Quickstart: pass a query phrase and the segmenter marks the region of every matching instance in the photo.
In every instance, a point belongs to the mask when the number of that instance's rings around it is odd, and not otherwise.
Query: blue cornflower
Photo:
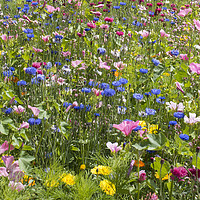
[[[88,104],[86,107],[86,112],[89,112],[91,108],[90,104],[89,106]]]
[[[142,67],[139,71],[143,74],[144,74],[148,73],[148,69],[144,69]]]
[[[85,28],[85,31],[90,31],[92,29],[88,28]]]
[[[36,119],[34,123],[35,125],[39,125],[41,123],[41,119]]]
[[[189,136],[186,134],[180,134],[179,136],[181,139],[186,141],[189,140]]]
[[[15,68],[14,67],[10,67],[11,72],[12,71],[15,71]]]
[[[10,114],[12,112],[12,108],[8,108],[2,112],[6,113],[4,114]]]
[[[117,87],[121,85],[121,82],[119,81],[113,81],[112,84],[113,86]]]
[[[184,113],[180,112],[175,112],[174,115],[174,117],[180,119],[180,118],[184,118]]]
[[[99,84],[93,81],[91,81],[87,84],[92,87],[93,87],[98,85]]]
[[[28,39],[29,38],[33,38],[34,36],[34,34],[27,34]]]
[[[124,78],[120,78],[119,81],[122,85],[123,83],[123,85],[128,83],[128,80]]]
[[[10,69],[10,71],[3,71],[3,76],[5,76],[9,77],[13,75],[13,73]]]
[[[50,69],[52,67],[52,63],[50,62],[48,62],[47,65],[44,66],[45,69]]]
[[[114,9],[120,9],[120,6],[113,6]]]
[[[133,95],[133,99],[134,98],[138,100],[142,100],[143,99],[143,95],[138,93],[134,93]]]
[[[161,92],[161,90],[159,89],[153,89],[152,88],[151,93],[155,95],[159,95]]]
[[[120,2],[120,6],[121,4],[123,6],[127,4],[124,2]]]
[[[32,34],[33,33],[33,29],[26,29],[25,28],[24,33],[28,34]]]
[[[142,129],[142,128],[139,124],[137,127],[133,129],[133,131],[137,131]]]
[[[114,96],[115,94],[115,90],[111,89],[106,89],[101,93],[103,97],[104,96],[108,96],[106,97]]]
[[[179,55],[179,51],[177,50],[171,50],[170,53],[175,56],[178,56]]]
[[[162,101],[166,98],[164,97],[158,97],[157,99],[156,97],[156,102],[162,104],[166,103],[164,102],[166,101]]]
[[[101,115],[98,113],[94,113],[95,117],[97,117]]]
[[[28,74],[32,75],[36,75],[36,73],[37,69],[33,67],[29,67],[25,69],[25,72]]]
[[[157,66],[160,64],[160,61],[155,59],[152,59],[152,61],[156,67]]]
[[[67,108],[69,106],[73,104],[66,102],[65,102],[63,103],[63,107]]]
[[[35,119],[34,118],[30,118],[28,121],[29,125],[34,125],[35,123]]]
[[[79,107],[80,107],[81,110],[84,109],[84,105],[81,103]]]
[[[106,53],[106,49],[104,48],[99,47],[97,50],[98,53],[102,55],[104,55]]]
[[[27,84],[26,81],[22,80],[20,81],[18,81],[17,84],[19,86],[25,86]]]
[[[108,83],[100,83],[99,86],[100,89],[109,89],[109,87],[110,87]]]
[[[100,19],[95,17],[93,19],[94,21],[98,21]]]
[[[151,96],[151,93],[150,92],[146,92],[145,94],[147,97]]]
[[[169,125],[176,125],[177,123],[177,121],[169,121]]]
[[[123,87],[117,87],[117,91],[121,92],[125,91],[125,88]]]
[[[156,110],[148,108],[146,108],[145,111],[147,115],[155,115],[156,111]]]
[[[91,89],[89,88],[82,88],[81,91],[86,93],[90,93],[91,91]]]

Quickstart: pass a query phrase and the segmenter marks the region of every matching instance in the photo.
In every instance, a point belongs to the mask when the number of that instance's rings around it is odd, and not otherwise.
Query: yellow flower
[[[158,127],[158,125],[153,124],[149,126],[148,131],[150,134],[155,133],[157,133]]]
[[[164,178],[163,176],[162,180],[168,180],[169,178],[172,174],[171,172],[170,174],[167,174]],[[157,171],[155,174],[155,176],[158,180],[159,179],[159,175]]]
[[[85,170],[86,169],[86,165],[84,164],[83,163],[80,167],[80,170]]]
[[[163,73],[164,76],[170,76],[170,74],[168,73]]]
[[[108,195],[109,195],[113,196],[116,192],[116,189],[114,184],[107,180],[104,180],[100,182],[100,187],[102,190],[103,191]]]
[[[65,183],[67,185],[74,185],[75,183],[75,176],[74,176],[71,174],[63,174],[61,181]]]
[[[143,127],[142,128],[142,130],[146,130],[147,128],[146,129],[147,126],[145,121],[139,121],[139,126]]]
[[[55,180],[46,180],[45,185],[48,187],[57,187],[59,184],[59,182]]]
[[[103,166],[99,165],[100,166],[95,167],[92,169],[91,170],[92,175],[93,174],[97,174],[108,175],[111,173],[111,168],[107,166]]]

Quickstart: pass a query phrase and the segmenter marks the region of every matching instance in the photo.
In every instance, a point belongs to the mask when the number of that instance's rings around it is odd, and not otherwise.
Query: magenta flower
[[[184,60],[184,61],[189,59],[187,56],[187,54],[180,54],[180,59]]]
[[[113,127],[118,129],[119,130],[123,132],[121,133],[123,133],[127,136],[131,134],[132,130],[138,126],[139,122],[140,121],[133,122],[135,121],[123,121],[121,124],[117,125],[118,124],[113,124]]]
[[[175,178],[178,178],[178,181],[183,181],[183,179],[181,178],[183,178],[188,175],[188,174],[187,170],[183,167],[176,167],[172,169],[171,170],[172,176],[171,177],[173,181]]]
[[[189,173],[189,176],[191,176],[196,179],[196,178],[199,179],[200,177],[200,169],[196,169],[193,167],[194,168],[189,168],[188,171],[190,171],[191,175]],[[197,176],[198,176],[198,177],[197,178]]]
[[[140,172],[139,170],[139,182],[142,182],[146,180],[146,174],[145,170],[141,170]],[[134,175],[138,176],[138,173],[137,173]]]
[[[42,36],[42,38],[44,42],[48,42],[50,37],[50,35],[46,35],[48,36]]]
[[[114,19],[113,18],[105,17],[104,21],[113,22]]]
[[[178,17],[179,16],[185,17],[188,13],[192,12],[192,9],[190,8],[182,10],[178,13]]]
[[[19,130],[23,128],[29,128],[29,123],[23,121],[23,122],[20,127],[20,128],[17,129]]]
[[[30,106],[31,105],[28,105],[28,109],[29,107],[32,111],[34,115],[34,116],[38,117],[38,116],[40,112],[40,110],[38,108]]]
[[[96,24],[92,22],[88,22],[90,23],[87,23],[87,26],[91,28],[96,28]]]
[[[167,34],[166,33],[163,29],[162,29],[160,31],[161,37],[169,37],[171,35]]]
[[[195,73],[200,74],[200,64],[196,63],[191,63],[189,66],[191,71]]]
[[[6,151],[9,149],[9,145],[7,141],[5,141],[0,147],[0,154],[4,153]],[[11,143],[10,146],[10,150],[14,150],[14,147]]]
[[[43,52],[43,50],[42,49],[38,49],[34,47],[33,46],[33,50],[36,52]]]
[[[117,145],[119,144],[117,142],[115,143],[108,142],[106,145],[111,151],[112,152],[117,153],[120,149],[121,151],[122,147]]]

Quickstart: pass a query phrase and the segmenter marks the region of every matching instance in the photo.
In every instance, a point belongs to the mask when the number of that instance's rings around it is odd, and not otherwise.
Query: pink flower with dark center
[[[137,181],[142,182],[146,180],[146,174],[145,170],[141,170],[140,172],[139,170],[139,180]],[[134,174],[137,176],[138,176],[138,173]]]
[[[119,129],[117,130],[123,131],[121,132],[127,136],[131,134],[132,130],[138,126],[139,122],[140,121],[133,122],[135,121],[123,121],[122,123],[117,125],[118,124],[113,124],[113,127]]]
[[[122,147],[117,145],[119,144],[117,142],[115,143],[108,142],[106,145],[111,151],[112,152],[117,153],[120,149],[121,151]]]

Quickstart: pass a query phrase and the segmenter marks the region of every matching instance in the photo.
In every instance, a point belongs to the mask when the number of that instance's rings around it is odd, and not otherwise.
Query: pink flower
[[[32,67],[33,67],[37,69],[41,67],[42,65],[42,63],[40,62],[34,62],[32,63]]]
[[[62,52],[62,54],[65,58],[66,57],[71,55],[71,52],[68,51],[66,52]]]
[[[184,60],[184,61],[189,59],[187,56],[187,54],[180,54],[180,59]]]
[[[171,177],[173,181],[175,178],[175,177],[178,178],[178,181],[183,181],[183,179],[181,178],[183,178],[188,175],[188,174],[187,170],[183,167],[176,167],[172,169],[171,170],[172,176]]]
[[[15,101],[15,97],[13,97],[10,101],[9,103],[11,104]]]
[[[22,17],[30,22],[32,22],[26,15],[22,15],[24,16]]]
[[[43,50],[42,49],[38,49],[34,47],[33,46],[33,50],[36,52],[43,52]]]
[[[13,37],[14,36],[9,36],[8,38],[8,36],[4,34],[4,35],[1,36],[2,40],[6,41],[12,39]]]
[[[139,31],[139,35],[140,33],[142,37],[147,38],[149,36],[149,32],[145,30],[141,31]]]
[[[146,180],[146,174],[145,170],[141,170],[140,172],[139,170],[139,182],[142,182]],[[138,173],[137,173],[134,175],[138,176]]]
[[[109,25],[107,24],[103,24],[99,26],[101,27],[99,28],[107,30],[109,29]]]
[[[200,21],[199,20],[195,20],[195,18],[193,21],[195,25],[195,27],[198,28],[196,29],[200,31]]]
[[[121,31],[117,31],[116,34],[120,36],[123,36],[125,34]]]
[[[47,5],[46,6],[47,10],[50,14],[51,13],[55,11],[60,11],[60,8],[59,7],[55,8],[53,6]]]
[[[88,22],[90,23],[87,23],[87,26],[91,28],[96,28],[96,24],[92,22]]]
[[[127,136],[131,134],[132,130],[138,126],[139,122],[140,121],[133,122],[135,121],[123,121],[121,124],[117,125],[118,124],[113,124],[113,127],[118,129],[119,130],[123,132],[121,133],[123,133]]]
[[[103,14],[98,11],[98,12],[91,11],[92,14],[95,14],[95,16],[99,16],[98,17],[102,15]]]
[[[25,111],[25,108],[20,105],[17,107],[18,106],[13,106],[14,111],[19,114]]]
[[[77,61],[72,61],[71,63],[74,68],[78,66],[80,63],[81,65],[82,60],[75,60]]]
[[[78,68],[78,70],[83,70],[87,68],[88,67],[84,64],[86,63],[81,63],[82,67]]]
[[[25,184],[24,186],[21,182],[17,182],[11,181],[10,180],[9,187],[11,187],[12,190],[17,190],[19,192],[25,189]]]
[[[9,149],[9,145],[7,141],[5,141],[0,147],[0,154],[2,154]],[[10,150],[14,150],[14,147],[11,143],[10,146]]]
[[[94,90],[92,90],[96,96],[99,96],[101,92],[99,92],[101,91],[94,88],[92,89]]]
[[[114,19],[113,18],[105,17],[104,21],[113,22]]]
[[[194,124],[197,122],[200,122],[200,116],[196,118],[196,114],[194,113],[189,113],[189,119],[185,114],[184,119],[184,121],[185,123]]]
[[[200,74],[200,64],[196,63],[191,63],[189,66],[191,71],[195,73]]]
[[[117,142],[115,143],[108,142],[106,145],[111,151],[112,152],[117,153],[120,149],[121,151],[122,147],[117,145],[119,144]]]
[[[179,16],[185,17],[188,13],[192,12],[192,9],[190,8],[182,10],[178,13],[178,17]]]
[[[117,62],[115,62],[114,65],[114,67],[118,69],[119,70],[125,69],[123,68],[127,66],[127,64],[125,64],[121,61]]]
[[[178,90],[179,90],[184,94],[185,93],[182,88],[179,82],[176,82],[176,86]]]
[[[103,62],[99,56],[99,59],[100,63],[99,68],[105,68],[106,70],[110,70],[110,66],[107,65],[107,62]]]
[[[166,33],[162,28],[160,32],[162,38],[163,37],[169,37],[171,35],[167,34]]]
[[[42,36],[42,38],[44,42],[48,42],[50,37],[49,35],[45,36]]]
[[[29,128],[29,123],[25,122],[23,122],[20,127],[20,128],[17,129],[19,130],[23,128]]]
[[[40,110],[38,108],[30,106],[31,105],[28,105],[28,109],[29,107],[32,111],[34,115],[34,116],[38,117],[38,116],[40,112]]]

